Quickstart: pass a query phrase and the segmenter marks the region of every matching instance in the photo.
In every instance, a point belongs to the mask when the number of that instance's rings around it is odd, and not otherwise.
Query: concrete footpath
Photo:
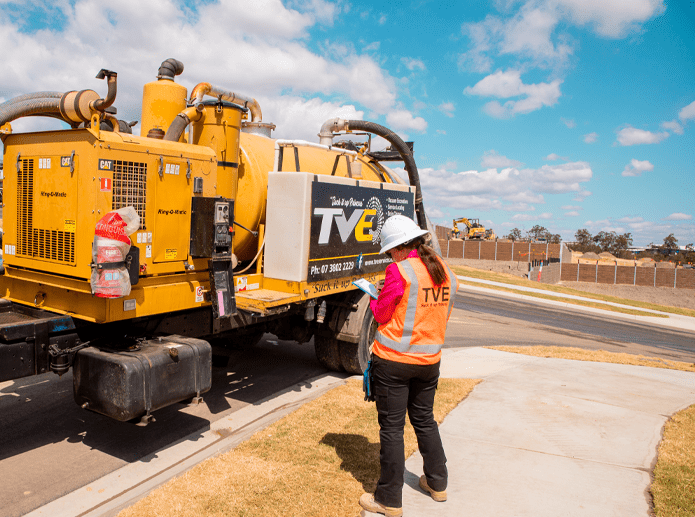
[[[479,348],[457,350],[445,350],[442,362],[442,377],[480,378],[484,379],[463,402],[448,415],[440,428],[448,462],[449,474],[448,501],[438,504],[418,488],[418,480],[422,472],[422,460],[418,452],[407,460],[403,503],[404,517],[454,516],[479,517],[530,517],[615,516],[648,517],[650,513],[650,473],[654,466],[664,424],[672,414],[695,403],[695,373],[645,367],[533,357]],[[376,515],[363,511],[362,516]]]

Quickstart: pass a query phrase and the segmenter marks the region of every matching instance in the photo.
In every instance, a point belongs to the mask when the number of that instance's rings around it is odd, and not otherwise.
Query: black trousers
[[[433,405],[439,377],[440,364],[426,365],[415,365],[390,361],[374,355],[373,362],[373,379],[380,430],[380,461],[381,473],[374,496],[375,500],[383,505],[393,507],[402,507],[402,489],[404,481],[405,462],[404,441],[403,437],[406,411],[415,430],[419,450],[423,458],[425,474],[430,488],[437,491],[445,491],[447,484],[446,459],[437,424],[433,415]]]

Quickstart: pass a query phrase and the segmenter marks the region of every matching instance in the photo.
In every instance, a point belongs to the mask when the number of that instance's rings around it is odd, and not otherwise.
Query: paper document
[[[378,292],[376,286],[365,279],[361,278],[351,282],[363,291],[371,296],[372,298],[377,299],[378,297]]]

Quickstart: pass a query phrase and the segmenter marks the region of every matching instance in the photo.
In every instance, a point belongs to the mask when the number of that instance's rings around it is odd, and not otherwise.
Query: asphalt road
[[[492,293],[482,293],[460,290],[454,307],[461,310],[453,313],[447,336],[447,347],[512,345],[517,346],[549,345],[568,346],[645,355],[678,361],[695,362],[695,332],[667,328],[638,322],[613,315],[607,311],[597,314],[571,308],[561,307],[515,299]]]
[[[212,390],[204,396],[203,405],[187,407],[177,404],[156,412],[156,422],[144,428],[118,422],[81,409],[73,402],[71,373],[60,378],[50,374],[0,384],[0,493],[0,516],[19,516],[189,435],[206,431],[212,422],[288,387],[308,380],[324,372],[316,360],[312,346],[274,340],[273,336],[267,335],[257,347],[245,349],[215,349]],[[449,327],[446,346],[451,348],[492,345],[558,345],[645,354],[651,356],[695,362],[695,333],[682,332],[584,312],[515,300],[498,295],[459,291]]]

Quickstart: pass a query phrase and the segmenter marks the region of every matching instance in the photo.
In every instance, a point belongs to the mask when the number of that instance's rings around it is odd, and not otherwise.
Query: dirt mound
[[[585,253],[580,257],[581,259],[598,260],[601,258],[600,256],[593,252],[589,252]]]

